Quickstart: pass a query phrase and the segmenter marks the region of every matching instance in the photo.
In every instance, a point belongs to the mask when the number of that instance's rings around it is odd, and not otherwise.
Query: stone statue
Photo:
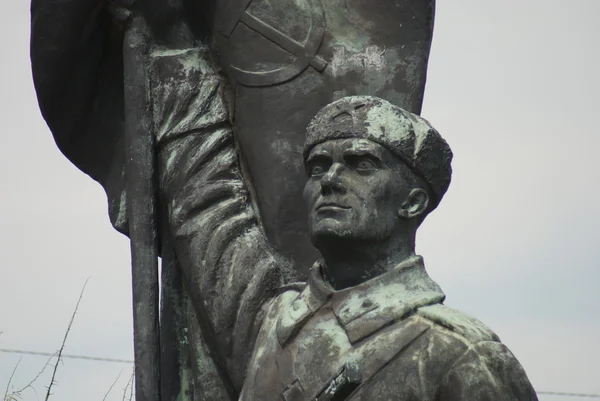
[[[437,206],[449,185],[451,151],[435,130],[419,116],[432,33],[434,2],[430,0],[373,1],[369,0],[147,0],[136,3],[131,0],[32,0],[32,63],[40,107],[62,152],[106,189],[113,226],[131,237],[132,250],[136,395],[137,401],[306,400],[481,400],[532,400],[537,399],[520,365],[491,331],[479,322],[441,304],[445,296],[425,272],[422,259],[414,254],[414,234],[424,217]],[[160,322],[159,318],[157,257],[162,258]],[[310,268],[321,252],[323,260]]]
[[[176,241],[190,242],[191,259],[201,256],[202,268],[185,273],[199,286],[190,291],[202,300],[214,328],[222,355],[228,355],[226,366],[235,387],[242,389],[240,400],[282,399],[287,400],[385,400],[537,400],[521,366],[493,332],[478,321],[443,305],[444,295],[439,286],[428,277],[421,258],[413,254],[416,229],[441,200],[450,182],[451,149],[427,121],[375,97],[344,97],[321,110],[309,126],[304,151],[305,166],[309,178],[304,189],[311,239],[324,258],[311,269],[307,284],[285,284],[285,275],[274,251],[270,248],[244,199],[243,180],[223,182],[224,173],[231,170],[233,152],[224,146],[210,170],[216,179],[203,181],[201,187],[214,188],[209,192],[197,190],[198,178],[192,192],[175,194],[172,209],[177,211],[175,230]],[[215,198],[215,186],[226,195]],[[174,163],[173,170],[184,171]]]
[[[309,178],[304,190],[312,241],[324,258],[313,266],[306,286],[287,290],[263,307],[264,315],[240,400],[274,399],[278,393],[285,400],[516,400],[537,400],[536,395],[519,363],[493,332],[477,320],[443,305],[444,295],[440,288],[426,273],[422,258],[414,254],[416,230],[424,219],[440,202],[450,183],[452,153],[447,144],[426,120],[376,97],[357,96],[343,98],[323,108],[309,126],[304,151],[305,165]]]

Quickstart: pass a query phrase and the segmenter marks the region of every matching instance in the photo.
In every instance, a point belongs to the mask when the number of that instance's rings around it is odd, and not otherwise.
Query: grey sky
[[[518,357],[537,390],[600,393],[600,345],[600,305],[596,299],[600,288],[600,189],[596,188],[600,173],[596,164],[600,135],[597,131],[600,51],[600,0],[438,0],[436,27],[423,113],[446,138],[455,152],[453,183],[443,203],[424,225],[418,237],[418,250],[424,257],[430,273],[448,295],[447,304],[473,314],[493,328]],[[0,347],[54,352],[58,347],[84,281],[91,278],[66,348],[66,353],[130,359],[132,354],[129,242],[109,226],[105,196],[100,186],[72,166],[59,152],[37,108],[28,59],[29,2],[4,0],[0,15],[0,45],[4,54],[0,68],[0,114],[5,127],[0,139],[0,245],[1,252],[0,276]],[[130,373],[130,365],[67,360],[59,368],[54,400],[67,401],[101,399],[122,368],[124,372],[108,400],[119,400]],[[25,355],[15,377],[15,387],[24,386],[44,366],[45,358]],[[20,356],[0,353],[0,394]],[[41,395],[49,380],[49,369],[36,386]],[[578,400],[566,397],[540,396],[540,400]],[[37,400],[34,392],[27,392],[24,400]]]

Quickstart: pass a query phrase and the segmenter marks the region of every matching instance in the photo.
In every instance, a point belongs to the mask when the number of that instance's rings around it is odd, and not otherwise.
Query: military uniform
[[[463,400],[535,400],[536,396],[520,364],[493,332],[477,320],[443,305],[444,295],[438,285],[429,278],[420,257],[412,257],[387,273],[355,287],[335,292],[323,279],[320,264],[316,264],[304,290],[288,290],[265,306],[268,310],[257,340],[240,400],[281,400],[290,401],[313,400]]]

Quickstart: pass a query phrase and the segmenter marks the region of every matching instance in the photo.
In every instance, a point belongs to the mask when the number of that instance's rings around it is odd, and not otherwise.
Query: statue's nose
[[[330,192],[345,193],[346,189],[344,185],[340,176],[344,169],[344,166],[340,163],[333,163],[326,174],[322,177],[321,182],[321,192],[324,193]]]

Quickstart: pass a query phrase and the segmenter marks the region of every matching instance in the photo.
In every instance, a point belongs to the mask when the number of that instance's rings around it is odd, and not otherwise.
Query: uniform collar
[[[339,323],[344,329],[351,343],[355,343],[386,326],[407,316],[417,308],[442,302],[445,296],[441,289],[428,275],[421,256],[413,256],[400,263],[390,271],[356,286],[336,292],[323,278],[323,264],[318,261],[310,271],[307,286],[291,305],[290,313],[284,313],[278,324],[278,335],[282,345],[290,340],[313,314],[325,304],[329,303]]]

